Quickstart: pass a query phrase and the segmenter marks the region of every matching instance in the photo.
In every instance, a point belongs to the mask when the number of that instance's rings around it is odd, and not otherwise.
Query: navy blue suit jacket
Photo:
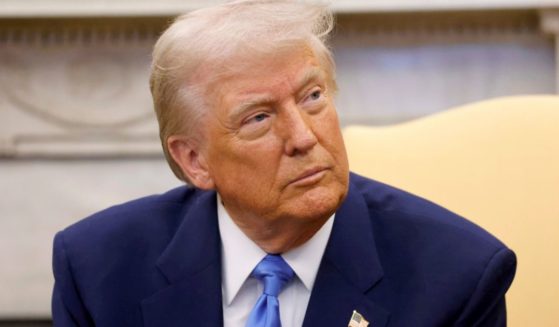
[[[333,229],[312,292],[303,326],[347,326],[352,310],[358,310],[374,327],[391,326],[505,326],[506,320],[504,295],[513,280],[516,264],[515,255],[495,238],[477,226],[427,201],[380,183],[352,174],[348,195],[337,212]],[[55,326],[219,326],[223,325],[222,306],[220,241],[217,221],[215,192],[180,187],[162,195],[147,197],[107,209],[69,227],[56,235],[54,243],[54,268],[55,282],[52,307]]]

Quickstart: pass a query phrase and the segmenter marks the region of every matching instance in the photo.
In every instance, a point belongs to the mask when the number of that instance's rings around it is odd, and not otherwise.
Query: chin
[[[338,208],[341,204],[347,193],[345,189],[328,187],[320,187],[313,189],[306,192],[297,199],[297,206],[298,211],[295,215],[300,219],[307,220],[324,219],[332,215]]]

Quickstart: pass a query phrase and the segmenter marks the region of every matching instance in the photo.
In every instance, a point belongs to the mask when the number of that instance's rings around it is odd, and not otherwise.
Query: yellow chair
[[[496,99],[468,105],[407,123],[383,127],[350,126],[343,130],[352,171],[392,185],[431,200],[475,222],[495,235],[516,252],[518,260],[517,276],[507,295],[507,306],[509,326],[517,327],[524,326],[552,327],[559,326],[559,96],[520,96]]]

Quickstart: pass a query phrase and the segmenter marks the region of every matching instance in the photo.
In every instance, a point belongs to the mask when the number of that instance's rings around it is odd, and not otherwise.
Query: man
[[[515,254],[482,229],[431,203],[385,185],[349,173],[347,160],[333,99],[336,90],[333,59],[324,41],[332,27],[332,16],[325,7],[296,2],[255,0],[234,2],[196,11],[178,18],[159,39],[154,50],[151,85],[164,151],[176,176],[192,185],[109,208],[57,233],[54,243],[54,268],[53,317],[56,326],[349,326],[473,326],[505,326],[506,320],[504,296],[515,274]]]

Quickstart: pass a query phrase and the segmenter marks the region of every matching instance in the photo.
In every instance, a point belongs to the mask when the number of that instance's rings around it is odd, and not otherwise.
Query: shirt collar
[[[218,219],[222,248],[222,284],[224,295],[227,304],[229,306],[254,268],[267,254],[245,235],[242,231],[233,221],[221,202],[219,195],[217,197]],[[307,289],[308,291],[312,290],[320,264],[323,255],[331,232],[335,215],[332,215],[315,235],[304,244],[281,255],[292,269]]]

